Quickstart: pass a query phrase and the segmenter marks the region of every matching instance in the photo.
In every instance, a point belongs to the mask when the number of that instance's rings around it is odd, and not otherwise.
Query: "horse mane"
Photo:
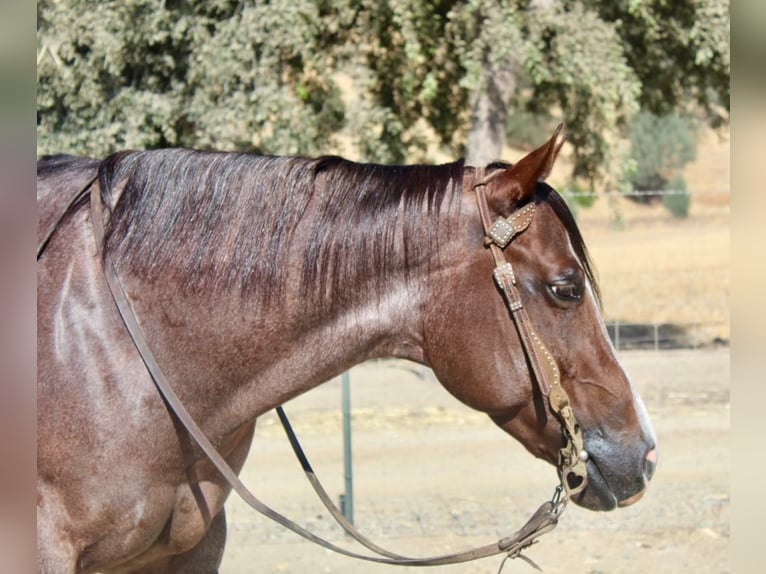
[[[86,157],[76,156],[65,154],[56,154],[52,155],[44,155],[39,158],[37,162],[37,178],[44,178],[49,177],[53,174],[61,172],[65,168],[73,170],[86,170],[91,169],[99,163],[99,160]]]
[[[151,280],[175,272],[183,290],[211,292],[238,289],[245,295],[256,294],[266,302],[280,296],[285,287],[288,254],[297,237],[303,251],[301,275],[302,295],[321,298],[342,305],[351,291],[381,286],[393,269],[402,267],[406,272],[421,259],[439,252],[437,229],[440,217],[458,204],[464,170],[463,160],[438,166],[422,165],[394,166],[356,163],[333,155],[316,158],[267,156],[251,154],[177,149],[120,152],[105,159],[98,170],[104,206],[113,205],[106,230],[105,251],[111,253],[118,267]],[[540,183],[537,192],[538,200],[549,204],[566,229],[598,299],[598,286],[589,255],[572,213],[561,196],[547,184]],[[494,163],[488,169],[504,168],[510,164]]]
[[[120,267],[149,279],[175,272],[184,289],[193,291],[235,288],[268,300],[283,292],[288,252],[298,236],[304,252],[301,279],[305,294],[314,294],[334,300],[371,279],[383,278],[395,267],[403,263],[406,269],[435,245],[429,223],[437,226],[445,198],[458,197],[452,191],[462,185],[463,161],[437,166],[389,166],[356,163],[334,156],[315,158],[262,156],[242,153],[206,152],[183,149],[168,149],[139,152],[122,152],[105,159],[100,168],[100,183],[105,207],[114,204],[106,231],[105,248]]]

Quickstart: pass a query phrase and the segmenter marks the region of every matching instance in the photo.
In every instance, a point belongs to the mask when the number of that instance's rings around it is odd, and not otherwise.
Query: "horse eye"
[[[553,284],[549,286],[549,288],[552,294],[559,299],[569,302],[576,302],[581,300],[583,296],[583,289],[581,284],[575,283],[565,283],[563,284]]]

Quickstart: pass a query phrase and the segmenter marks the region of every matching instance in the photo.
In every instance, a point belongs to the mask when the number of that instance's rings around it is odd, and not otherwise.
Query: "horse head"
[[[478,169],[472,181],[466,169],[458,233],[453,232],[429,291],[425,325],[425,359],[445,388],[465,404],[488,414],[494,422],[522,443],[532,454],[556,465],[566,436],[535,376],[521,333],[492,276],[495,264],[485,241],[487,226],[481,220],[514,222],[514,214],[523,213],[523,225],[517,225],[507,246],[490,248],[511,264],[514,288],[531,326],[554,363],[583,438],[585,452],[580,453],[588,473],[585,487],[572,496],[575,503],[594,510],[608,510],[633,503],[643,495],[657,463],[656,442],[645,407],[615,354],[602,317],[598,289],[585,246],[572,215],[560,195],[545,183],[561,146],[558,130],[548,142],[513,165],[490,166],[487,177]],[[477,200],[478,183],[486,200]]]

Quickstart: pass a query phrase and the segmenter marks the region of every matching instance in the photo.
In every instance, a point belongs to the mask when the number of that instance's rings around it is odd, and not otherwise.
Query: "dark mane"
[[[438,235],[430,232],[458,197],[464,171],[463,160],[439,166],[391,166],[355,163],[332,155],[315,159],[173,149],[138,152],[122,152],[105,159],[98,172],[105,206],[114,205],[106,233],[106,247],[119,266],[150,280],[174,272],[186,291],[241,290],[245,295],[255,294],[267,301],[282,293],[287,277],[287,255],[292,245],[299,245],[304,255],[300,278],[305,296],[322,297],[341,305],[352,290],[374,288],[395,268],[409,269],[421,258],[438,251]],[[565,228],[598,298],[598,284],[582,237],[566,202],[549,185],[540,183],[537,198],[549,204]],[[509,166],[494,163],[489,169]]]
[[[99,172],[104,205],[113,205],[116,188],[121,189],[106,232],[106,247],[120,266],[149,279],[176,269],[186,290],[240,289],[267,299],[282,292],[287,274],[285,267],[291,243],[297,242],[304,251],[301,281],[305,287],[322,296],[356,287],[366,278],[384,277],[396,264],[413,262],[433,246],[421,239],[431,238],[423,219],[438,220],[445,198],[458,196],[450,191],[462,184],[463,161],[439,166],[387,166],[355,163],[334,156],[314,159],[171,149],[142,152],[124,152],[105,159]]]
[[[88,170],[94,168],[99,162],[99,160],[83,157],[75,156],[64,154],[57,154],[55,155],[45,155],[40,157],[37,162],[37,177],[43,179],[49,177],[57,172],[59,172],[64,168],[68,168],[74,170]]]

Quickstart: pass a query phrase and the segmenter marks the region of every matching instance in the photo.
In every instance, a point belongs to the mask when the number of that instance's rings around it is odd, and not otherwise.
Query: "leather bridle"
[[[535,332],[524,309],[510,262],[506,259],[503,249],[533,221],[535,202],[529,203],[508,217],[491,222],[484,188],[499,171],[480,179],[482,171],[477,169],[474,187],[485,235],[485,245],[489,247],[495,261],[494,277],[512,317],[540,391],[547,399],[550,410],[561,423],[565,444],[559,453],[558,470],[561,484],[556,488],[552,499],[543,503],[521,529],[509,536],[487,545],[463,552],[424,558],[412,558],[391,552],[377,545],[356,530],[334,503],[317,478],[281,406],[276,409],[281,423],[310,483],[327,509],[345,532],[376,555],[361,554],[339,546],[317,536],[269,507],[252,494],[194,421],[162,371],[148,344],[108,253],[104,249],[104,210],[99,186],[95,177],[71,199],[61,215],[47,231],[37,250],[38,260],[60,222],[86,194],[90,192],[91,218],[96,246],[101,257],[106,280],[119,313],[146,367],[165,402],[231,487],[253,509],[308,540],[342,555],[373,562],[404,566],[429,566],[459,563],[499,554],[506,554],[506,558],[520,558],[538,568],[522,551],[536,542],[539,537],[555,528],[570,496],[581,491],[587,483],[586,452],[583,448],[582,434],[575,419],[567,393],[562,386],[556,361]]]
[[[485,187],[504,171],[499,170],[481,178],[481,169],[477,168],[477,183],[473,186],[485,235],[485,244],[491,251],[495,265],[493,273],[494,279],[503,296],[518,333],[540,392],[547,399],[549,408],[560,422],[566,444],[560,449],[557,467],[562,484],[569,497],[580,492],[587,486],[587,473],[586,462],[588,457],[580,427],[576,421],[569,397],[562,385],[557,363],[534,329],[522,302],[512,265],[506,258],[504,250],[516,236],[526,230],[533,220],[536,206],[533,200],[517,210],[509,218],[499,217],[492,223],[486,196]]]

